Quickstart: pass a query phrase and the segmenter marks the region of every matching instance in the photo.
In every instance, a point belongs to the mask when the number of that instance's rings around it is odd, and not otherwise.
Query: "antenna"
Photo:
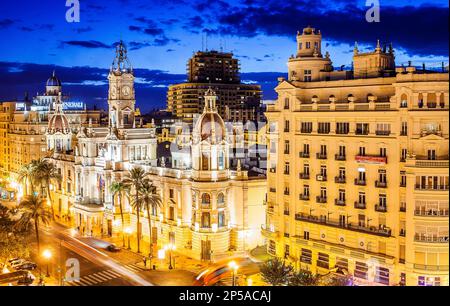
[[[204,49],[204,33],[202,33],[201,36],[202,41],[201,44],[201,50],[203,53]]]
[[[206,51],[208,51],[208,34],[209,33],[205,32],[205,39]]]

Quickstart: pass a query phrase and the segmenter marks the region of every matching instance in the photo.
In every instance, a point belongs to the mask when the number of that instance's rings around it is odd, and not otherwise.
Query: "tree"
[[[262,265],[260,270],[264,281],[274,286],[278,286],[287,284],[290,276],[293,270],[292,264],[287,265],[284,260],[278,258],[274,258],[266,262]]]
[[[137,219],[137,250],[140,254],[140,238],[141,234],[140,227],[140,212],[143,206],[143,202],[139,199],[139,191],[144,183],[147,179],[148,173],[145,172],[142,167],[136,167],[131,169],[125,177],[122,182],[130,191],[130,192],[134,192],[134,198],[132,202],[133,207],[136,211]]]
[[[116,194],[118,199],[118,204],[120,212],[121,220],[123,247],[125,246],[124,223],[123,204],[122,205],[123,195],[124,191],[126,191],[126,186],[121,182],[113,182],[110,186],[110,192],[112,193],[113,199],[113,205]]]
[[[39,226],[39,223],[49,224],[51,218],[51,214],[44,208],[45,202],[40,196],[30,195],[25,198],[19,203],[19,208],[21,215],[16,225],[20,229],[24,230],[28,230],[33,224],[35,232],[38,252],[40,254]]]
[[[16,222],[11,218],[15,217],[13,211],[4,206],[3,207],[0,202],[0,261],[5,263],[9,258],[20,257],[25,258],[29,257],[29,232],[24,230],[15,229],[14,225]]]
[[[314,275],[311,271],[301,269],[300,271],[292,273],[289,278],[289,286],[317,286],[320,278],[318,275]]]
[[[42,159],[36,162],[35,168],[37,180],[40,182],[41,186],[45,187],[47,192],[47,196],[50,202],[52,217],[53,221],[55,219],[55,215],[53,203],[50,190],[50,186],[52,182],[60,183],[62,178],[57,167],[52,163],[44,159]]]
[[[34,178],[35,170],[34,166],[31,162],[30,164],[23,165],[19,171],[18,176],[18,182],[19,182],[25,185],[24,191],[24,195],[27,196],[28,194],[28,182],[30,182],[31,189],[32,193],[34,193],[33,176]]]
[[[149,234],[150,250],[149,255],[152,259],[153,251],[152,231],[151,220],[151,215],[150,210],[156,209],[162,206],[162,202],[161,198],[157,192],[157,188],[150,181],[146,180],[143,184],[140,189],[141,197],[147,211]]]

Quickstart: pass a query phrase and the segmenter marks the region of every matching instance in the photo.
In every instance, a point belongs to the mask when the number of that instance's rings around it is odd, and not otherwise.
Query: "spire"
[[[355,41],[354,46],[354,50],[353,51],[354,55],[357,55],[359,52],[358,48],[358,44],[357,41]]]
[[[389,45],[389,53],[393,53],[394,52],[393,47],[392,41]]]
[[[378,52],[382,51],[381,50],[380,41],[381,40],[377,39],[377,43],[375,51]]]
[[[123,41],[121,39],[120,41],[116,47],[116,55],[112,64],[111,69],[111,70],[123,72],[128,72],[132,73],[133,69],[127,55],[127,49]]]

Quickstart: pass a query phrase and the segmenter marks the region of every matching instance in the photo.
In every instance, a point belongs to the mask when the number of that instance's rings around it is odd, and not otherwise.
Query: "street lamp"
[[[167,268],[172,269],[173,269],[172,262],[172,251],[175,250],[176,247],[175,244],[171,243],[169,243],[166,247],[167,250],[169,250],[169,267]]]
[[[130,238],[132,231],[131,227],[126,227],[124,230],[128,237],[128,249],[131,249],[130,242]]]
[[[232,286],[236,286],[236,277],[237,271],[239,267],[236,263],[235,261],[230,261],[228,265],[232,272]]]
[[[51,250],[47,249],[43,251],[42,256],[46,259],[47,263],[47,272],[46,277],[49,277],[50,276],[49,269],[49,262],[52,256]]]

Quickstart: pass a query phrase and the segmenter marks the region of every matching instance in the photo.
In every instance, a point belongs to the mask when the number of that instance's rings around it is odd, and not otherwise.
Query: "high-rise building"
[[[307,269],[320,274],[332,273],[352,275],[356,284],[412,285],[448,285],[449,169],[448,137],[449,81],[448,72],[433,71],[412,66],[395,68],[394,49],[377,44],[373,52],[361,53],[355,44],[352,71],[334,71],[329,54],[322,56],[320,32],[308,26],[297,37],[297,55],[290,58],[288,63],[289,79],[280,78],[276,90],[278,98],[274,105],[269,105],[266,114],[268,121],[268,199],[266,223],[262,230],[270,254],[285,258],[294,264],[297,269]]]
[[[244,122],[248,120],[257,121],[265,121],[261,100],[262,91],[260,85],[241,84],[239,73],[239,65],[238,60],[234,58],[232,53],[225,53],[214,51],[206,51],[204,52],[198,52],[188,61],[187,70],[188,82],[169,86],[167,97],[167,110],[173,113],[177,118],[189,123],[193,122],[195,116],[201,113],[205,105],[204,96],[205,92],[210,88],[214,90],[218,96],[217,107],[219,114],[227,121],[240,121]]]

